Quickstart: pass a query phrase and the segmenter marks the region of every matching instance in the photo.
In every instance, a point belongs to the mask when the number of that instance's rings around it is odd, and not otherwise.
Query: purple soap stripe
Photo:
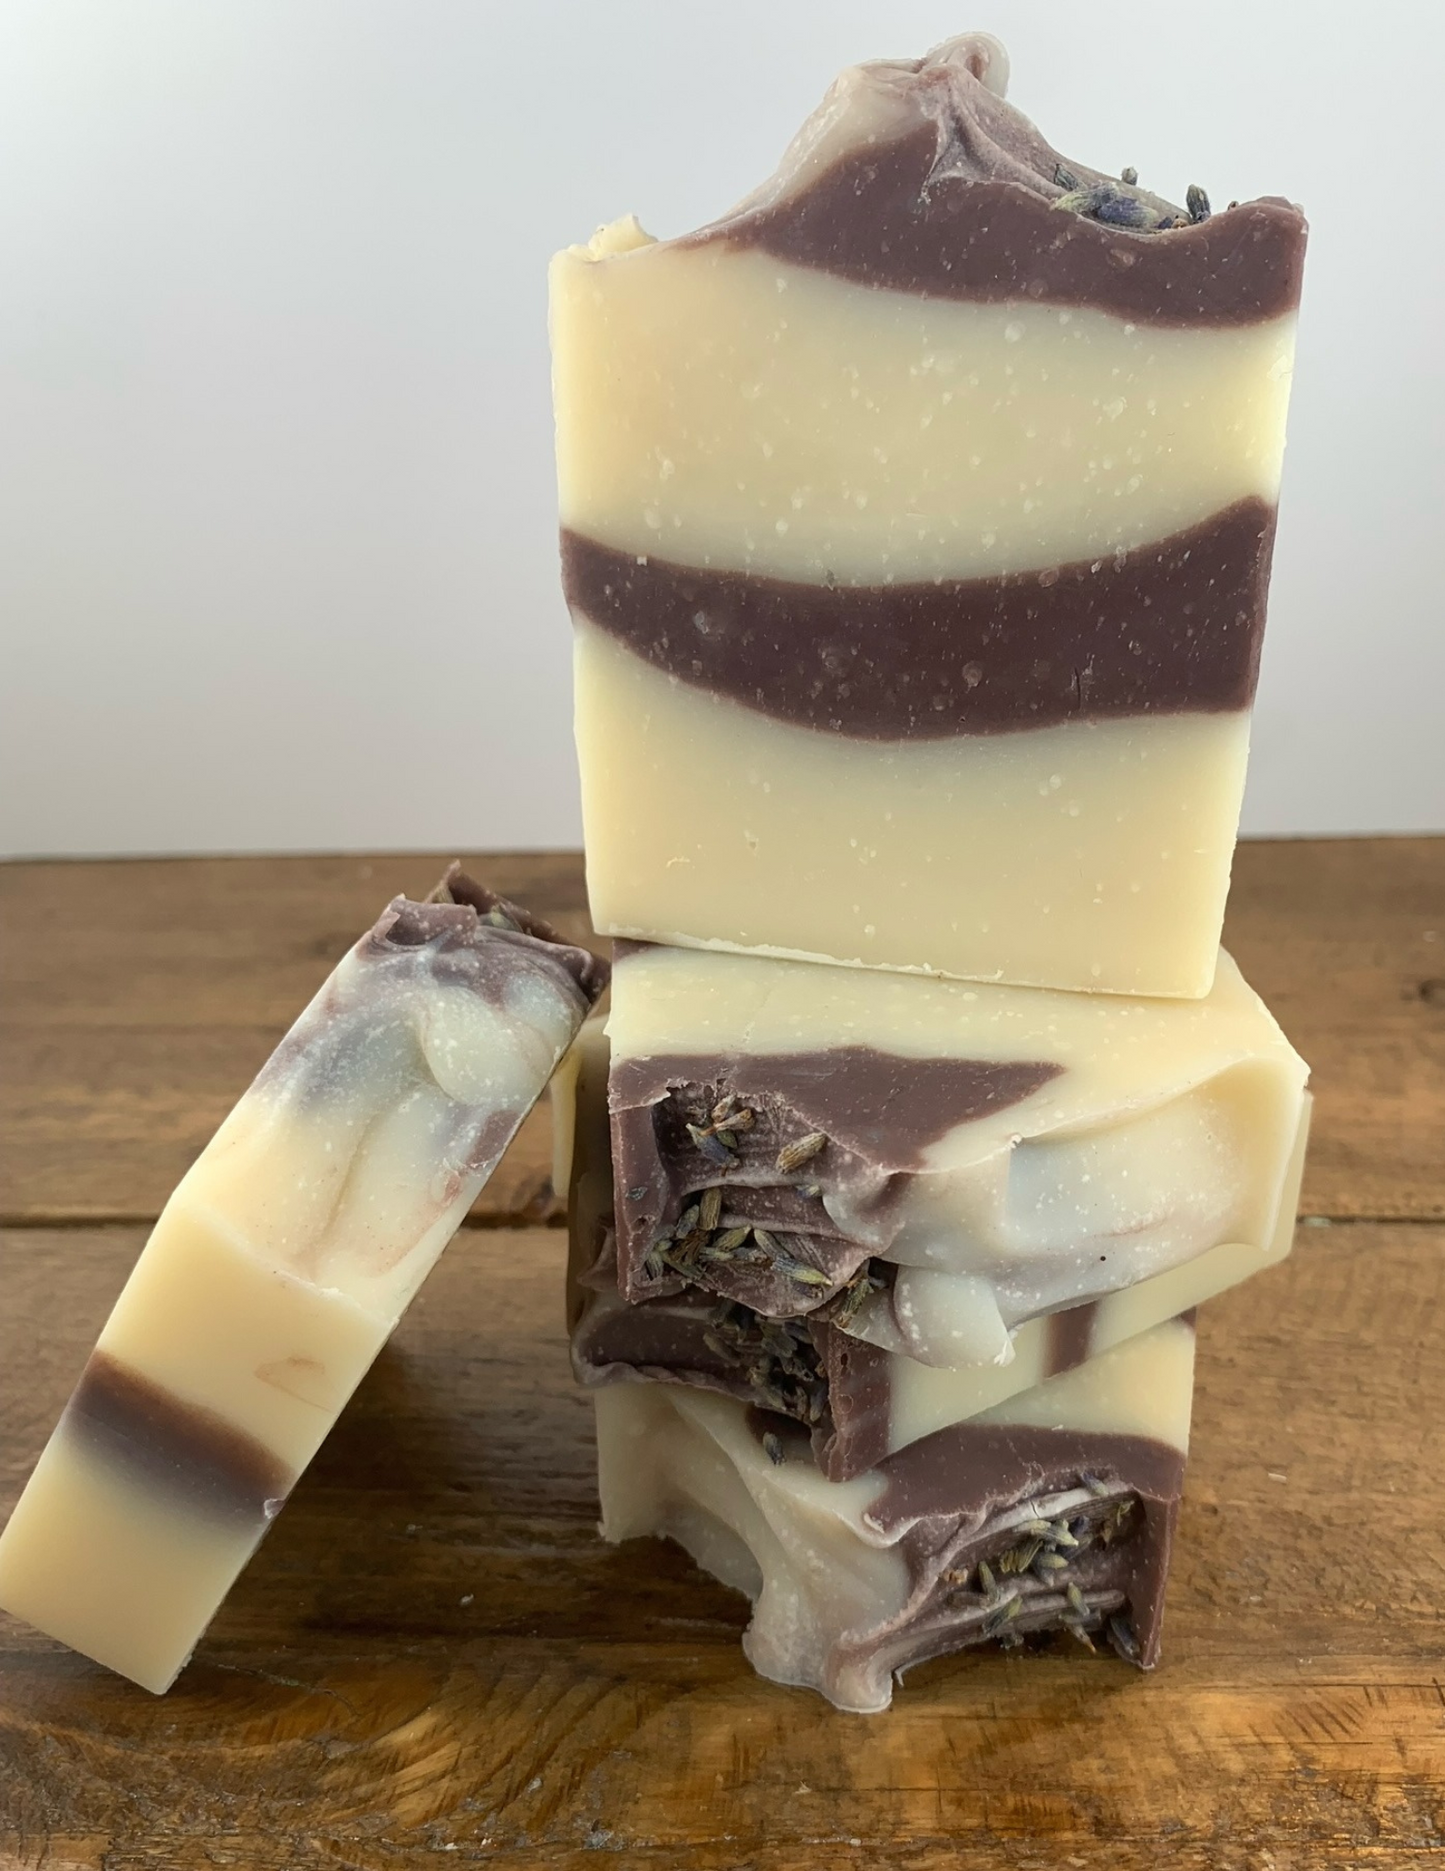
[[[1131,1490],[1162,1500],[1172,1499],[1181,1490],[1185,1461],[1184,1453],[1157,1439],[1127,1434],[965,1421],[939,1430],[888,1456],[882,1465],[888,1485],[868,1514],[885,1531],[913,1520],[946,1513],[984,1515],[1019,1498],[1076,1483],[1081,1473],[1116,1478]]]
[[[1276,511],[1264,500],[1250,497],[1163,541],[1049,569],[989,577],[874,586],[817,584],[699,568],[614,550],[573,531],[562,532],[563,583],[574,611],[663,673],[777,720],[862,740],[925,741],[1123,717],[1244,710],[1254,697],[1263,632]]]
[[[1098,1301],[1090,1301],[1047,1316],[1045,1323],[1047,1336],[1044,1364],[1044,1377],[1052,1377],[1074,1368],[1086,1361],[1090,1354],[1091,1341],[1098,1310]]]
[[[963,301],[1091,308],[1128,320],[1168,327],[1223,327],[1261,322],[1298,308],[1308,225],[1299,209],[1273,196],[1238,204],[1197,223],[1157,232],[1119,226],[1052,205],[1064,191],[1049,180],[1057,157],[1038,139],[1041,174],[1025,183],[963,172],[946,125],[929,121],[880,149],[869,144],[849,151],[805,188],[701,230],[685,244],[754,248],[791,264],[836,275],[862,286]]]
[[[265,1445],[208,1408],[190,1403],[98,1349],[91,1357],[62,1418],[58,1435],[138,1488],[162,1497],[171,1507],[209,1519],[264,1527],[297,1480],[296,1472]]]
[[[673,1097],[700,1112],[726,1094],[765,1107],[775,1124],[787,1116],[797,1128],[817,1129],[848,1150],[867,1152],[891,1169],[918,1168],[928,1147],[959,1125],[977,1120],[1027,1099],[1065,1070],[1057,1061],[908,1057],[865,1046],[845,1045],[815,1051],[660,1055],[612,1062],[609,1094],[615,1126],[636,1110],[649,1124],[651,1107]],[[757,1137],[748,1131],[739,1142],[746,1158]]]

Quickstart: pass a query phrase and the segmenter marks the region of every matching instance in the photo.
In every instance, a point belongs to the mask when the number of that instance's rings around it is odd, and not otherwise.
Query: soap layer
[[[553,323],[561,523],[577,539],[718,574],[750,572],[819,586],[868,587],[919,578],[990,579],[1145,548],[1254,500],[1270,510],[1278,498],[1295,335],[1294,313],[1226,332],[1157,332],[1088,310],[933,305],[902,293],[870,292],[731,252],[701,253],[664,241],[617,253],[571,248],[553,263]]]
[[[1158,1656],[1164,1585],[1188,1439],[1194,1340],[1189,1326],[1168,1323],[972,1422],[943,1431],[851,1482],[825,1480],[785,1419],[769,1419],[740,1403],[666,1384],[616,1386],[596,1394],[604,1537],[616,1541],[650,1533],[677,1539],[701,1566],[754,1601],[744,1648],[757,1671],[779,1682],[815,1687],[839,1708],[867,1713],[889,1705],[894,1674],[930,1657],[983,1642],[1019,1643],[1027,1634],[1064,1628],[1150,1667]]]
[[[1258,1265],[1275,1239],[1302,1120],[1306,1068],[1228,956],[1220,957],[1213,991],[1201,1002],[1162,1002],[995,987],[646,945],[619,946],[608,1026],[619,1286],[630,1301],[697,1288],[778,1319],[816,1314],[922,1362],[955,1367],[1007,1359],[1010,1332],[1028,1321],[1121,1291],[1225,1246],[1248,1250]]]
[[[1189,1318],[1202,1302],[1276,1264],[1291,1251],[1307,1128],[1305,1117],[1284,1191],[1276,1234],[1265,1251],[1224,1244],[1120,1292],[1027,1322],[1012,1331],[1007,1361],[949,1367],[924,1363],[896,1348],[890,1350],[817,1317],[777,1321],[693,1289],[629,1305],[617,1292],[614,1240],[606,1226],[586,1226],[586,1205],[579,1205],[573,1225],[572,1361],[577,1380],[589,1388],[621,1383],[670,1382],[716,1392],[793,1420],[810,1432],[814,1460],[829,1480],[850,1480],[925,1437],[983,1413],[1174,1317]]]

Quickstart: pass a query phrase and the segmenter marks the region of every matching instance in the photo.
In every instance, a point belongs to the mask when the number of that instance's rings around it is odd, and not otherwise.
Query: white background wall
[[[1175,199],[1196,179],[1216,200],[1276,191],[1306,203],[1314,229],[1247,828],[1273,832],[1413,830],[1445,826],[1440,553],[1445,526],[1441,102],[1445,10],[1421,0],[1384,0],[1365,11],[1295,0],[1202,0],[1110,9],[1032,0],[727,0],[2,0],[0,19],[0,619],[4,635],[0,849],[9,853],[573,844],[579,836],[569,726],[568,634],[556,580],[543,270],[551,250],[629,208],[664,236],[711,217],[763,176],[837,67],[867,56],[913,55],[964,26],[997,30],[1013,52],[1013,95],[1062,150],[1108,170],[1127,163]]]

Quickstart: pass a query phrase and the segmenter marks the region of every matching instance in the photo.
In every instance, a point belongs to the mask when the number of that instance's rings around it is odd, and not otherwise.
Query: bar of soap
[[[920,1661],[969,1646],[1062,1629],[1148,1668],[1157,1660],[1166,1573],[1188,1447],[1194,1347],[1189,1323],[1163,1324],[965,1424],[938,1432],[850,1482],[827,1481],[792,1425],[732,1400],[667,1384],[615,1386],[596,1393],[603,1536],[613,1542],[654,1534],[678,1541],[704,1569],[754,1601],[744,1648],[755,1669],[777,1682],[815,1688],[841,1709],[868,1714],[888,1707],[895,1675]]]
[[[846,70],[763,187],[723,219],[682,238],[656,242],[627,220],[555,258],[550,289],[564,585],[576,627],[576,713],[593,922],[612,934],[1071,989],[1201,997],[1212,981],[1243,782],[1280,477],[1306,226],[1298,209],[1271,197],[1213,213],[1195,190],[1187,209],[1063,159],[1003,97],[1006,61],[997,42],[973,34],[914,61]]]
[[[427,903],[397,898],[338,966],[169,1199],[0,1541],[0,1606],[157,1694],[167,1688],[535,1101],[606,983],[606,965],[454,869]]]
[[[1006,1360],[948,1366],[922,1362],[898,1346],[888,1312],[853,1319],[843,1331],[824,1312],[779,1320],[693,1285],[630,1303],[619,1292],[607,1093],[609,1055],[601,1019],[589,1022],[571,1056],[573,1071],[553,1082],[559,1157],[553,1183],[568,1192],[569,1268],[567,1320],[574,1374],[588,1388],[617,1383],[667,1381],[708,1389],[791,1418],[810,1431],[815,1462],[830,1480],[849,1480],[926,1435],[979,1414],[1161,1323],[1191,1312],[1204,1301],[1281,1261],[1291,1250],[1308,1129],[1310,1099],[1306,1093],[1281,1190],[1273,1234],[1264,1246],[1226,1242],[1117,1292],[1029,1320],[1011,1331]]]
[[[1201,1001],[1161,1001],[1000,987],[652,945],[618,944],[608,1027],[619,1282],[629,1302],[697,1288],[778,1320],[819,1315],[858,1337],[934,1366],[1007,1363],[1020,1325],[1135,1286],[1225,1246],[1241,1250],[1244,1270],[1264,1263],[1276,1238],[1303,1116],[1307,1069],[1229,957],[1221,953],[1212,992]]]

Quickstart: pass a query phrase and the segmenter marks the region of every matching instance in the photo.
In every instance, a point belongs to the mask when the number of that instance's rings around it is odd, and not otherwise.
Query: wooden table
[[[562,1251],[542,1120],[531,1123],[173,1691],[159,1701],[0,1617],[0,1864],[123,1871],[221,1865],[252,1871],[457,1864],[578,1871],[604,1864],[711,1871],[849,1867],[1179,1867],[1186,1871],[1412,1866],[1445,1849],[1445,1356],[1445,840],[1246,845],[1237,866],[1229,942],[1317,1072],[1317,1122],[1294,1258],[1203,1311],[1194,1451],[1170,1596],[1164,1665],[1152,1679],[1064,1648],[1032,1659],[977,1653],[919,1668],[884,1718],[851,1717],[753,1678],[737,1648],[745,1607],[658,1542],[611,1550],[596,1540],[589,1409],[569,1384],[558,1314]],[[0,1510],[7,1512],[166,1193],[335,958],[395,890],[426,888],[440,860],[411,857],[10,865],[0,869],[5,912],[0,1284]],[[475,859],[480,872],[583,935],[580,865],[571,857]]]

